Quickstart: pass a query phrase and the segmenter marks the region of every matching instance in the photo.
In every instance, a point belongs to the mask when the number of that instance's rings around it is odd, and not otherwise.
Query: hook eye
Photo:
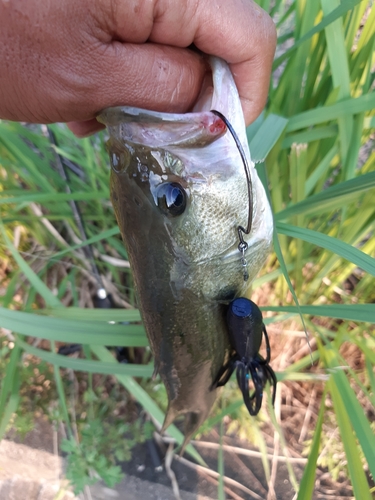
[[[160,210],[166,215],[170,217],[175,217],[181,215],[185,210],[187,202],[187,194],[184,188],[179,184],[175,182],[168,182],[160,185],[157,189],[156,195],[157,199],[157,204]]]

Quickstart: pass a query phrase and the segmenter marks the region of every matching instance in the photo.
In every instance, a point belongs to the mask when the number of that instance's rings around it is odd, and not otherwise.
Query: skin
[[[269,16],[251,0],[79,0],[0,0],[0,118],[38,123],[69,122],[69,127],[78,136],[90,135],[103,127],[95,118],[99,111],[110,106],[125,105],[166,112],[182,113],[188,111],[197,99],[205,75],[209,70],[206,60],[199,52],[188,48],[193,44],[202,52],[221,57],[229,63],[238,88],[246,123],[253,122],[265,105],[276,42],[275,26]]]

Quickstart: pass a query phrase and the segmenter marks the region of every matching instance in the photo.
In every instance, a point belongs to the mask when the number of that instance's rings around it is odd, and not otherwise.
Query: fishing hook
[[[248,247],[248,245],[244,239],[243,234],[247,235],[251,232],[253,215],[252,183],[249,164],[242,145],[234,129],[228,119],[220,112],[216,110],[211,110],[211,112],[220,118],[225,124],[233,138],[242,160],[244,167],[247,181],[248,195],[249,206],[248,211],[248,220],[246,229],[240,225],[237,228],[238,236],[240,241],[238,247],[238,249],[242,255],[241,262],[244,268],[244,279],[246,282],[249,276],[245,268],[247,264],[244,254]]]

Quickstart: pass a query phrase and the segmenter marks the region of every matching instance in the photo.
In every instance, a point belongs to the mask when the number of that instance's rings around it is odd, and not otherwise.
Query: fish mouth
[[[147,144],[148,147],[163,148],[170,146],[179,148],[188,147],[201,148],[213,142],[226,133],[226,125],[220,118],[209,111],[180,114],[174,114],[150,111],[133,107],[115,107],[105,109],[97,116],[97,120],[105,125],[118,131],[119,138],[126,138],[136,144]]]
[[[218,111],[225,116],[237,133],[240,141],[243,145],[247,144],[245,124],[240,100],[234,80],[226,62],[216,57],[210,57],[209,61],[211,68],[211,78],[206,78],[200,95],[193,108],[193,112],[181,114],[152,111],[134,107],[122,106],[106,108],[97,115],[97,120],[107,126],[109,130],[123,128],[126,136],[125,131],[130,132],[135,143],[146,144],[151,147],[180,146],[194,144],[194,147],[205,146],[223,135],[226,131],[226,127],[220,117],[211,113],[211,110]],[[150,134],[138,125],[148,123],[153,126],[154,132]],[[197,140],[198,135],[202,135],[202,140]],[[131,127],[135,123],[139,127]]]

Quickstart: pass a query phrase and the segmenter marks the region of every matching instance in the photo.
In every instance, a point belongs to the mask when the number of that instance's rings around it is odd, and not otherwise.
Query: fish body
[[[245,295],[252,281],[261,268],[270,249],[273,229],[271,211],[264,191],[250,158],[241,106],[234,80],[226,63],[220,59],[211,58],[212,82],[206,86],[192,114],[167,114],[126,107],[105,109],[98,118],[109,130],[108,148],[111,162],[111,198],[132,269],[142,317],[155,359],[155,371],[159,373],[166,387],[169,404],[163,428],[167,428],[178,415],[185,415],[185,443],[206,419],[218,393],[211,386],[218,372],[228,359],[231,350],[225,318],[227,306],[234,298]],[[221,112],[229,121],[239,137],[250,164],[253,212],[251,233],[244,236],[248,246],[246,256],[249,279],[244,281],[239,250],[238,225],[247,226],[249,209],[248,187],[243,163],[233,139],[220,118],[212,113],[211,109]]]

